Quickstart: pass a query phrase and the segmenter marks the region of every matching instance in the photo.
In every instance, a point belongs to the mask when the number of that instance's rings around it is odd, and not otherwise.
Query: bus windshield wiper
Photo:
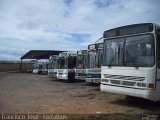
[[[135,62],[132,62],[133,67],[136,67],[134,68],[139,69],[138,63],[137,65]]]
[[[134,68],[139,69],[138,63],[137,65],[134,58],[133,60],[129,61],[125,61],[124,63],[126,67],[126,63],[131,63],[133,65],[130,67],[136,67]]]
[[[137,63],[135,62],[133,62],[133,66],[137,69],[139,69],[139,67]]]

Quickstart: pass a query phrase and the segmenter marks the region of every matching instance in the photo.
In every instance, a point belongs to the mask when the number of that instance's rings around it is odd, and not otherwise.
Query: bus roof
[[[140,24],[135,24],[127,25],[119,27],[118,27],[104,31],[103,37],[106,38],[114,37],[119,36],[134,34],[149,32],[153,31],[154,27],[155,26],[159,27],[159,25],[154,23],[138,23]]]
[[[77,55],[83,55],[87,54],[87,51],[89,50],[78,50],[77,53]]]
[[[88,50],[95,50],[102,46],[103,46],[103,42],[99,43],[89,44],[88,46]]]

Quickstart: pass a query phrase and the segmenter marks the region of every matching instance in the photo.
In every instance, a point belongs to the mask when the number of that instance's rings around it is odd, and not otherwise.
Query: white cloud
[[[84,49],[88,47],[86,46],[94,42],[99,38],[102,37],[103,31],[111,28],[116,27],[123,25],[142,22],[153,22],[160,23],[160,17],[159,8],[160,4],[159,0],[131,0],[133,1],[127,0],[70,0],[0,0],[0,51],[0,59],[10,59],[6,56],[12,55],[11,59],[18,59],[26,52],[32,49],[37,49],[72,50]]]

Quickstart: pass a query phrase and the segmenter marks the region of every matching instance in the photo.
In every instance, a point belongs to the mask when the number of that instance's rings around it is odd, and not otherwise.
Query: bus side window
[[[160,29],[158,29],[157,32],[157,37],[158,49],[158,68],[160,68]]]

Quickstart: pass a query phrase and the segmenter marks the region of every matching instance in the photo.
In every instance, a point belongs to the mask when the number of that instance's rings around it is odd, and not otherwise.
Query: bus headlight
[[[146,87],[148,85],[145,83],[139,83],[138,81],[137,86],[140,87]]]
[[[142,83],[137,83],[137,86],[140,87],[142,86]]]
[[[147,86],[146,83],[142,83],[142,87],[146,87]]]

